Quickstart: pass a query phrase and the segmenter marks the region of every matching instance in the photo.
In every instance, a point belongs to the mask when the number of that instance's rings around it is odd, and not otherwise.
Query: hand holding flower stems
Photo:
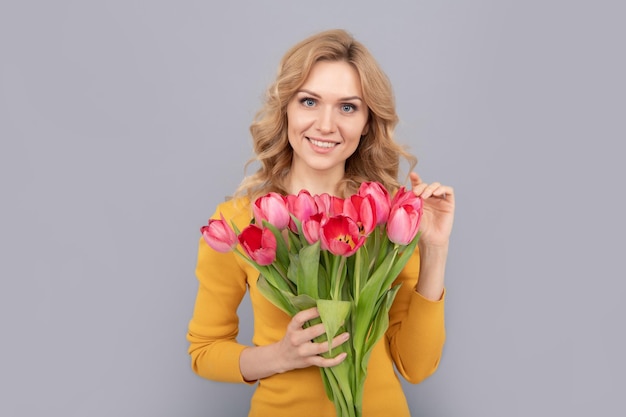
[[[282,364],[280,368],[284,371],[312,366],[325,367],[330,367],[338,365],[346,358],[347,354],[344,352],[333,358],[326,358],[321,355],[329,351],[329,345],[327,342],[313,343],[310,342],[325,334],[324,324],[320,323],[305,328],[306,323],[319,317],[318,309],[314,307],[309,309],[301,311],[294,316],[287,327],[286,335],[277,343],[277,357],[281,360]],[[331,348],[335,348],[349,339],[349,334],[344,332],[334,338]]]

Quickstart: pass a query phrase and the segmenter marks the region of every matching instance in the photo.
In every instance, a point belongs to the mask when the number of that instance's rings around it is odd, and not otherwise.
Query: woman
[[[317,34],[295,45],[282,59],[276,81],[269,89],[265,105],[250,128],[260,170],[244,180],[234,199],[218,206],[214,219],[221,213],[242,230],[251,219],[250,202],[271,191],[292,195],[306,189],[312,194],[326,193],[342,197],[354,193],[363,181],[379,181],[393,194],[400,186],[397,176],[401,156],[414,165],[416,160],[393,141],[393,132],[397,117],[390,83],[366,48],[344,31],[333,30]],[[323,324],[303,328],[304,323],[318,316],[316,309],[305,310],[290,318],[261,295],[256,286],[258,271],[231,253],[217,253],[201,239],[196,272],[200,285],[188,336],[193,370],[201,376],[218,381],[258,383],[248,416],[335,416],[334,407],[325,394],[318,367],[332,367],[345,359],[344,353],[327,359],[319,355],[328,349],[328,343],[312,343],[312,339],[324,333]],[[418,383],[437,369],[444,342],[444,273],[454,210],[453,188],[437,183],[425,184],[415,172],[410,177],[414,193],[425,200],[418,249],[395,282],[402,284],[391,309],[389,330],[373,350],[368,367],[363,407],[364,416],[409,416],[409,409],[394,368],[411,383]],[[238,323],[237,309],[246,290],[250,291],[254,315],[253,347],[237,343]],[[333,341],[334,347],[346,342],[349,334],[339,334]]]

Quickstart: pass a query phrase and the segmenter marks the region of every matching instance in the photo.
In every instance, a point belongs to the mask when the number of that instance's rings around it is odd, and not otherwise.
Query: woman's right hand
[[[320,355],[329,351],[328,341],[320,342],[313,342],[313,339],[324,334],[325,330],[324,325],[321,323],[304,328],[305,322],[319,317],[319,313],[316,307],[301,311],[296,314],[288,324],[286,334],[277,344],[277,356],[283,360],[279,372],[284,372],[295,369],[304,368],[311,366],[326,367],[331,367],[337,365],[343,361],[347,354],[343,352],[332,358],[325,358]],[[332,347],[334,348],[349,340],[349,334],[345,332],[335,337],[332,342]]]
[[[320,355],[329,351],[328,342],[312,342],[315,338],[326,333],[323,324],[317,324],[304,328],[306,322],[320,316],[316,307],[298,312],[289,323],[284,337],[279,341],[271,345],[250,347],[243,350],[240,356],[240,370],[244,380],[253,381],[279,373],[311,366],[330,367],[340,364],[346,357],[346,353],[341,353],[329,359]],[[349,334],[345,332],[335,337],[332,342],[332,348],[336,347],[349,340]]]

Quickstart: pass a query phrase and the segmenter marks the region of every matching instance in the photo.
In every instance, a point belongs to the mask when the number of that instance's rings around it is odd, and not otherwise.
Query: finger
[[[434,191],[440,187],[442,185],[438,182],[434,182],[426,187],[422,193],[421,192],[420,196],[425,199],[428,198],[432,196]]]
[[[428,186],[428,184],[426,183],[421,183],[413,187],[413,191],[415,195],[419,197],[422,196],[422,195]]]
[[[418,173],[414,172],[411,172],[410,174],[410,178],[412,186],[412,188],[414,188],[423,182],[421,178]]]
[[[320,356],[315,356],[312,360],[312,364],[321,367],[332,367],[337,365],[341,363],[347,356],[347,352],[343,352],[333,358],[324,358]]]
[[[312,341],[316,338],[324,334],[325,334],[325,328],[322,322],[318,324],[314,325],[303,330],[298,334],[299,343],[303,343]]]
[[[303,344],[296,345],[297,347],[298,354],[303,357],[307,357],[321,355],[329,352],[329,346],[328,341],[317,342],[315,343],[310,343],[310,339],[306,339]],[[349,334],[345,332],[333,338],[331,345],[333,349],[337,347],[346,342],[349,338]]]
[[[318,354],[318,348],[316,343],[312,343],[315,338],[324,334],[325,330],[322,323],[304,329],[300,328],[293,330],[288,330],[284,339],[290,347],[295,348],[300,356],[309,356]]]
[[[454,195],[454,191],[452,187],[448,186],[441,186],[434,190],[432,195],[439,198],[446,199],[446,198]]]
[[[331,345],[333,349],[337,347],[346,342],[349,338],[349,332],[345,332],[333,338]],[[316,352],[314,353],[318,354],[323,354],[329,351],[329,346],[327,341],[323,341],[325,342],[320,342],[315,344]]]
[[[315,307],[302,311],[294,315],[287,328],[294,330],[302,328],[306,322],[314,318],[319,317],[319,313],[316,307]]]
[[[336,348],[337,347],[349,340],[349,336],[350,336],[348,332],[345,332],[333,338],[332,344],[332,348]]]

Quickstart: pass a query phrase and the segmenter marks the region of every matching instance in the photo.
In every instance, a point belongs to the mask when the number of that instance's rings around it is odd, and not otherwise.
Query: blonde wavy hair
[[[355,192],[361,183],[367,181],[378,181],[392,193],[400,186],[398,175],[401,157],[407,159],[411,170],[417,162],[416,158],[394,141],[394,130],[398,120],[393,93],[390,81],[367,48],[344,30],[329,30],[314,35],[296,44],[285,54],[280,63],[277,78],[267,91],[264,105],[257,114],[250,128],[255,156],[246,165],[246,169],[252,162],[258,162],[260,167],[254,174],[244,178],[234,196],[247,196],[250,202],[271,191],[287,194],[285,180],[291,167],[293,151],[288,141],[287,130],[287,105],[306,80],[314,64],[319,61],[344,61],[352,65],[359,74],[364,101],[369,109],[368,131],[361,139],[357,149],[346,161],[344,178],[338,186],[343,197]]]

